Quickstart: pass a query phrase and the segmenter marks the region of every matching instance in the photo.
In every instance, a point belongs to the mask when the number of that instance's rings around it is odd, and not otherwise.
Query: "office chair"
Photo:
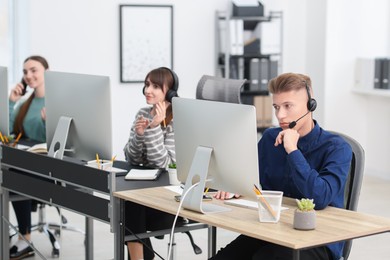
[[[348,143],[349,143],[352,149],[353,157],[352,155],[351,165],[348,178],[346,183],[344,196],[344,208],[349,210],[356,211],[357,210],[363,177],[364,169],[365,155],[363,147],[354,139],[344,134],[332,131],[330,132],[338,135],[344,139]],[[352,244],[352,240],[345,241],[342,257],[338,260],[347,260],[349,256],[351,250]]]
[[[62,215],[60,208],[56,206],[55,207],[57,211],[60,218],[60,223],[46,222],[46,211],[45,206],[47,204],[36,201],[37,205],[38,217],[38,222],[31,227],[31,232],[35,231],[44,232],[48,237],[52,245],[52,257],[59,257],[60,253],[60,246],[56,238],[60,236],[62,230],[66,230],[78,232],[85,236],[85,231],[78,228],[68,225],[68,221],[64,215]],[[55,233],[53,235],[52,229]]]
[[[199,99],[216,101],[232,103],[241,103],[241,90],[246,80],[244,79],[239,80],[235,79],[228,79],[205,75],[201,77],[198,83],[196,91],[196,98]]]
[[[66,217],[62,215],[60,209],[56,207],[58,213],[61,219],[61,224],[54,223],[50,223],[46,221],[46,207],[45,209],[46,204],[39,201],[33,200],[32,203],[32,212],[38,212],[38,221],[36,224],[32,224],[31,228],[31,232],[38,231],[45,234],[49,239],[52,245],[52,254],[51,254],[53,258],[58,258],[60,254],[60,246],[58,242],[56,237],[60,236],[62,230],[68,230],[78,232],[84,235],[86,234],[83,230],[67,225],[67,221]],[[14,194],[10,198],[13,200],[21,200],[25,199],[23,196]],[[15,232],[10,235],[10,239],[18,233]]]

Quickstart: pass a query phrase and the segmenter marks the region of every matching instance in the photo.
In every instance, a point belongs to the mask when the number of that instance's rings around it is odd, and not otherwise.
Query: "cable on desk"
[[[174,229],[176,224],[177,219],[179,215],[180,210],[182,206],[182,204],[189,191],[195,187],[199,184],[199,182],[194,184],[181,196],[180,203],[177,211],[175,217],[171,231],[170,238],[169,246],[168,250],[168,254],[167,258],[168,260],[171,259],[172,242],[173,242]]]

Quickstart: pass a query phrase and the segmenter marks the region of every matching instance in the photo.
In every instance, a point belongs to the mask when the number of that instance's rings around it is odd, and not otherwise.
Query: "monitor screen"
[[[3,135],[8,136],[9,134],[9,103],[8,98],[9,100],[8,93],[8,82],[7,67],[1,67],[0,65],[0,130]]]
[[[200,194],[188,193],[188,199],[193,200],[195,204],[201,203],[203,192],[205,187],[226,191],[255,198],[256,196],[253,190],[254,184],[259,185],[256,114],[255,107],[250,105],[236,104],[202,100],[179,98],[173,98],[173,111],[177,172],[179,180],[186,183],[184,193],[194,182],[199,182],[198,186],[193,188],[194,192],[198,189]],[[184,200],[183,207],[202,212],[207,213],[209,204],[188,206]]]
[[[112,125],[110,80],[108,76],[102,76],[71,73],[50,71],[45,71],[45,96],[46,118],[46,128],[47,146],[50,154],[50,150],[54,147],[55,152],[65,145],[66,150],[64,155],[88,161],[96,158],[97,153],[101,159],[112,159]],[[63,126],[68,119],[71,119],[69,129]],[[54,154],[56,158],[63,158]],[[62,138],[57,139],[58,135]],[[66,139],[66,146],[64,143]]]

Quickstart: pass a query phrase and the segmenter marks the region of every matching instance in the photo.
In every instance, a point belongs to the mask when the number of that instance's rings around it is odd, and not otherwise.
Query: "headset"
[[[310,90],[306,81],[303,82],[305,82],[305,86],[307,91],[308,97],[307,107],[310,112],[312,112],[316,109],[317,105],[317,101],[311,97]]]
[[[179,85],[179,80],[177,74],[172,70],[166,67],[160,67],[156,69],[164,69],[168,71],[169,71],[172,76],[173,80],[172,87],[168,89],[165,99],[169,102],[172,103],[172,99],[173,97],[177,97],[178,95],[177,93]],[[144,95],[146,86],[144,86],[142,92]]]
[[[296,120],[289,123],[288,127],[291,129],[295,127],[298,121],[300,120],[311,112],[312,112],[316,109],[317,105],[317,101],[311,97],[310,90],[306,81],[302,81],[306,84],[305,85],[308,97],[307,107],[308,111],[302,116]]]

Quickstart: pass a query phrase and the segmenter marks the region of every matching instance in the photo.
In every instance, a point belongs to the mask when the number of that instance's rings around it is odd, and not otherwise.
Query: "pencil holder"
[[[95,160],[92,160],[87,162],[87,166],[94,168],[100,169],[101,170],[110,171],[113,165],[113,164],[112,160],[104,160],[100,159],[99,161]]]
[[[261,195],[257,195],[258,205],[259,217],[259,221],[262,222],[276,223],[279,221],[280,217],[281,208],[282,204],[283,192],[279,191],[265,191],[263,190]]]

